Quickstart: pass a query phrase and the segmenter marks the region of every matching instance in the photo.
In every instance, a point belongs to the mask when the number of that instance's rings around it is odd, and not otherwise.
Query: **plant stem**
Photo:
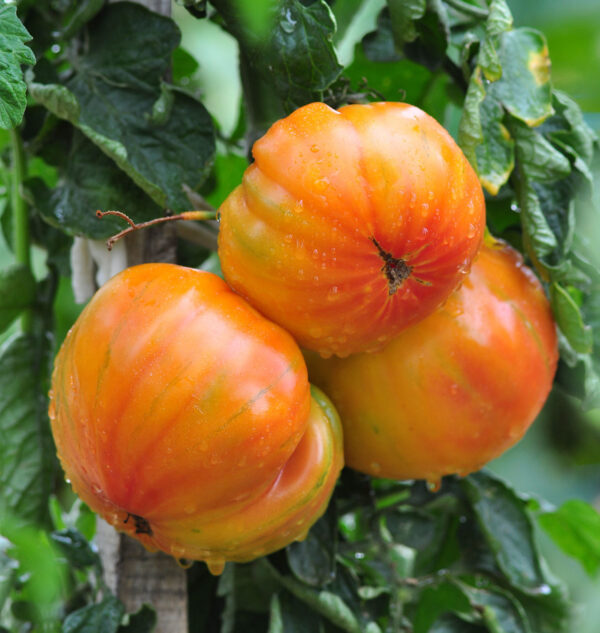
[[[461,0],[446,0],[446,4],[448,5],[460,13],[471,16],[478,19],[486,19],[489,15],[488,10],[468,3]]]
[[[13,247],[17,263],[25,266],[31,270],[31,255],[28,206],[22,195],[22,187],[25,176],[25,163],[22,140],[18,130],[14,128],[10,130],[11,139],[12,161],[11,174],[12,178],[11,189],[11,200],[13,224]],[[32,327],[32,309],[26,309],[21,316],[21,328],[23,332],[30,332]]]

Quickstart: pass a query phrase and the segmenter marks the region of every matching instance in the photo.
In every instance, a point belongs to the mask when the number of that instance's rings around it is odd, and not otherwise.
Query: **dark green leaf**
[[[481,611],[483,620],[489,629],[491,633],[533,633],[530,628],[523,607],[511,595],[497,588],[487,590],[473,587],[461,583],[462,588],[473,606]]]
[[[482,186],[493,195],[497,194],[501,186],[506,183],[513,169],[515,157],[514,141],[509,132],[503,123],[504,111],[500,103],[494,98],[493,94],[488,93],[480,104],[479,112],[483,137],[482,142],[476,146],[476,154],[478,173]]]
[[[415,40],[404,45],[404,53],[410,59],[432,70],[436,70],[441,67],[446,57],[450,31],[445,5],[439,0],[429,0],[425,14],[415,25],[418,35]]]
[[[319,633],[322,629],[319,616],[313,611],[307,609],[305,605],[289,593],[285,592],[281,594],[274,593],[271,600],[270,619],[268,633],[305,633],[310,632]]]
[[[304,541],[293,543],[286,548],[287,560],[294,575],[305,583],[312,586],[322,586],[333,580],[335,573],[335,560],[337,549],[337,515],[334,504],[330,504],[325,515],[314,524]]]
[[[64,25],[60,31],[59,36],[64,39],[70,39],[88,22],[101,10],[104,4],[104,0],[83,0],[75,3],[72,9],[65,17]]]
[[[97,553],[91,548],[90,544],[84,536],[78,532],[72,529],[62,529],[51,533],[50,537],[53,542],[67,559],[71,565],[77,568],[83,568],[94,565],[99,565],[99,558]]]
[[[38,522],[45,518],[55,462],[54,452],[47,415],[47,399],[43,390],[45,383],[45,359],[40,358],[48,343],[32,336],[21,335],[8,340],[0,350],[0,434],[2,438],[0,445],[0,516],[7,511],[28,522]]]
[[[567,290],[557,283],[553,283],[550,287],[550,297],[555,317],[560,328],[575,351],[585,354],[591,352],[593,344],[593,337],[591,328],[585,325],[582,318],[580,308]]]
[[[443,613],[463,613],[470,614],[472,610],[468,597],[465,593],[457,584],[450,582],[443,582],[436,586],[427,587],[421,592],[413,623],[414,629],[414,633],[426,633],[431,630],[431,626]]]
[[[464,621],[453,615],[445,615],[438,619],[429,630],[428,633],[489,633],[489,628],[480,626]]]
[[[125,228],[122,221],[109,215],[99,220],[94,212],[98,209],[105,210],[114,209],[121,210],[136,222],[140,222],[161,216],[161,209],[131,182],[129,178],[121,171],[96,146],[80,133],[75,132],[65,172],[58,186],[51,190],[38,180],[30,185],[37,209],[46,221],[72,234],[84,235],[94,239],[106,238]]]
[[[557,511],[543,514],[538,517],[539,523],[561,549],[570,556],[578,560],[589,575],[594,575],[600,567],[600,515],[593,507],[581,500],[571,500],[564,503]]]
[[[268,45],[261,52],[262,73],[270,76],[275,89],[280,96],[286,108],[290,110],[311,101],[322,99],[322,94],[338,77],[342,69],[338,62],[332,42],[335,26],[335,21],[330,9],[324,0],[318,0],[306,7],[298,0],[282,0]]]
[[[21,312],[32,305],[35,298],[36,287],[34,278],[30,270],[26,266],[18,265],[13,265],[0,270],[0,333],[4,331]]]
[[[176,85],[180,85],[183,80],[189,80],[199,67],[199,65],[195,58],[186,50],[182,47],[178,47],[173,52],[171,69],[173,81]]]
[[[122,603],[113,596],[109,595],[100,603],[89,605],[71,613],[66,618],[63,625],[63,633],[117,633],[124,611]]]
[[[521,28],[505,32],[501,35],[498,53],[502,69],[502,77],[494,84],[495,94],[509,112],[529,126],[536,126],[552,114],[550,74],[550,63],[546,41],[542,34],[535,30],[526,28]]]
[[[387,2],[391,20],[392,30],[397,47],[401,50],[405,43],[414,41],[418,35],[415,25],[415,21],[423,17],[425,13],[427,4],[426,0],[388,0]]]
[[[30,40],[31,36],[27,30],[22,24],[16,14],[16,6],[4,4],[0,8],[0,67],[2,71],[0,75],[0,128],[10,129],[20,124],[26,105],[26,87],[21,69],[21,64],[35,64],[35,57],[31,49],[23,43]]]
[[[157,619],[156,611],[150,606],[145,604],[135,613],[128,615],[128,623],[119,627],[118,633],[151,633],[154,629],[156,625]]]
[[[550,226],[542,210],[540,201],[533,186],[528,181],[521,173],[522,180],[517,189],[517,199],[521,209],[524,238],[526,242],[532,250],[535,257],[540,259],[549,254],[557,248],[558,244],[557,239]]]
[[[525,505],[509,487],[501,481],[484,472],[477,472],[462,480],[462,486],[471,504],[498,565],[513,586],[527,593],[536,594],[551,590],[542,570],[530,518],[527,513]]]
[[[380,13],[377,20],[377,27],[375,31],[366,34],[362,41],[362,46],[367,59],[373,62],[387,62],[398,61],[402,58],[396,49],[389,10],[385,7]],[[365,75],[370,78],[373,73],[369,73]]]
[[[183,189],[184,184],[195,190],[208,175],[214,153],[214,133],[211,119],[204,107],[189,95],[176,91],[171,94],[172,104],[157,120],[155,103],[163,104],[165,93],[161,91],[161,79],[170,62],[172,52],[179,42],[179,34],[173,22],[131,2],[108,5],[89,25],[89,48],[77,63],[78,71],[64,86],[31,83],[30,90],[35,99],[55,114],[75,125],[125,172],[160,206],[180,211],[189,210],[189,203]]]

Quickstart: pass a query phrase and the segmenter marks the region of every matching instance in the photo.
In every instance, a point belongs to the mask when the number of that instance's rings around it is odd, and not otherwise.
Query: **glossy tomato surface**
[[[442,303],[466,275],[479,248],[486,219],[482,191],[476,175],[451,137],[435,120],[416,107],[400,103],[379,103],[344,106],[338,112],[319,102],[302,107],[274,125],[253,147],[254,162],[245,172],[243,180],[222,205],[219,251],[223,272],[230,285],[269,318],[285,327],[302,345],[326,355],[341,355],[379,348],[402,329],[426,316]]]
[[[539,282],[531,270],[524,266],[520,255],[505,244],[498,242],[483,248],[470,273],[459,290],[434,314],[402,333],[379,353],[355,355],[346,359],[321,359],[316,354],[309,357],[309,377],[332,398],[340,414],[344,428],[346,463],[357,470],[377,476],[398,479],[425,479],[435,484],[445,475],[456,473],[463,475],[478,469],[517,442],[538,414],[550,390],[557,363],[557,336],[549,305]]]
[[[285,521],[293,508],[297,521],[288,529],[287,542],[302,535],[324,509],[323,503],[340,469],[341,444],[339,434],[311,398],[304,360],[291,336],[259,314],[213,274],[167,264],[148,264],[127,269],[102,287],[88,305],[68,335],[56,359],[53,376],[50,415],[58,453],[68,478],[81,498],[117,528],[138,537],[148,548],[161,548],[177,557],[206,559],[217,571],[225,560],[245,560],[282,543],[281,534],[269,527]],[[213,531],[224,520],[236,535],[234,539],[227,530]],[[251,515],[256,504],[263,509],[259,516]]]

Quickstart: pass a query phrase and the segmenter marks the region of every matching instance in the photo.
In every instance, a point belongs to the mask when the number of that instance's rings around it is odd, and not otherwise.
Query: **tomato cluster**
[[[147,264],[125,270],[99,289],[68,335],[56,359],[49,412],[59,457],[76,493],[111,524],[139,539],[146,547],[163,550],[178,558],[202,559],[218,574],[226,561],[248,561],[300,539],[325,510],[343,463],[371,475],[394,478],[424,478],[436,484],[444,474],[467,474],[517,442],[538,413],[550,389],[557,360],[556,331],[542,287],[514,250],[497,242],[481,246],[485,220],[484,198],[477,177],[450,136],[429,116],[410,105],[391,103],[346,106],[337,111],[315,102],[276,123],[254,146],[255,161],[221,208],[219,252],[227,284],[212,274],[168,264]],[[341,423],[328,397],[309,384],[309,377],[330,396],[341,415]],[[306,349],[309,371],[298,343]]]

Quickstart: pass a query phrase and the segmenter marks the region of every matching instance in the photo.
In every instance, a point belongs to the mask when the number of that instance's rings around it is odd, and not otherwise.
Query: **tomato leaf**
[[[95,210],[121,209],[136,222],[140,222],[161,216],[163,211],[149,198],[131,182],[127,175],[116,167],[113,161],[102,153],[100,149],[75,129],[61,180],[57,186],[51,189],[39,180],[31,183],[29,188],[33,196],[35,206],[41,215],[48,223],[61,228],[68,233],[82,235],[95,239],[107,238],[124,228],[123,221],[111,216],[106,216],[100,220],[96,217]]]
[[[489,633],[489,628],[467,622],[453,615],[444,615],[436,620],[434,624],[428,629],[428,633]]]
[[[0,66],[2,70],[0,77],[0,128],[9,129],[17,126],[21,122],[26,105],[26,86],[21,69],[21,64],[35,64],[35,57],[32,50],[23,43],[32,39],[30,34],[17,17],[16,6],[4,4],[0,7]]]
[[[65,618],[62,629],[63,633],[117,633],[122,618],[124,613],[124,608],[121,602],[111,595],[107,595],[99,604],[92,604],[77,610],[71,613]]]
[[[89,25],[89,46],[77,63],[78,72],[63,85],[32,83],[29,89],[34,98],[57,116],[65,119],[77,127],[108,156],[142,189],[160,206],[180,211],[189,210],[189,202],[182,188],[184,183],[194,190],[206,179],[211,166],[214,153],[214,133],[211,118],[202,104],[187,94],[174,90],[170,95],[172,102],[170,109],[157,120],[155,105],[161,102],[161,78],[170,63],[171,54],[179,42],[179,32],[172,21],[131,3],[118,3],[107,6]]]
[[[67,528],[55,531],[50,534],[50,539],[67,559],[71,565],[77,568],[83,568],[91,566],[97,566],[100,570],[100,560],[98,555],[92,548],[88,540],[79,532],[70,528]]]
[[[552,305],[555,317],[560,328],[575,351],[584,354],[591,352],[593,344],[593,336],[591,328],[584,324],[579,306],[567,290],[557,283],[553,283],[550,288],[550,293]]]
[[[418,33],[415,22],[424,16],[427,6],[426,0],[387,0],[393,35],[397,47],[401,50],[405,43],[414,41],[418,37]]]
[[[0,270],[0,333],[4,331],[21,312],[32,305],[35,298],[36,287],[34,278],[31,272],[27,267],[20,265],[12,265]]]
[[[291,594],[285,592],[280,594],[273,594],[271,602],[270,617],[268,633],[305,633],[309,631],[317,631],[321,630],[321,619],[316,613],[307,609],[303,603],[298,600]]]
[[[41,522],[46,518],[48,498],[52,483],[52,474],[55,466],[54,451],[47,416],[47,399],[43,390],[45,383],[45,354],[39,350],[45,350],[47,344],[30,335],[19,335],[8,340],[0,350],[0,433],[2,437],[0,444],[0,515],[9,512],[25,522]]]
[[[529,126],[538,125],[553,113],[551,100],[550,65],[547,46],[544,36],[536,30],[527,28],[520,28],[504,32],[500,37],[498,53],[502,70],[502,76],[495,87],[495,94],[509,112]]]
[[[566,553],[579,561],[590,576],[595,575],[600,568],[600,515],[595,508],[581,500],[571,500],[566,502],[556,511],[542,514],[538,516],[538,521],[542,527],[551,537],[556,544]]]
[[[527,513],[525,505],[509,487],[501,481],[484,472],[479,472],[468,476],[461,483],[489,546],[499,567],[513,586],[525,592],[534,595],[550,590],[547,579],[542,569],[535,541],[531,520]]]
[[[431,630],[431,626],[443,613],[461,613],[472,614],[471,604],[467,595],[460,586],[452,582],[443,582],[433,587],[426,587],[421,593],[418,604],[413,623],[414,629],[414,633],[426,633]]]
[[[493,195],[497,194],[501,186],[506,183],[514,167],[515,155],[515,142],[510,133],[503,123],[504,111],[500,103],[490,90],[479,106],[479,112],[481,124],[481,129],[485,131],[482,142],[475,147],[478,172],[482,186]]]
[[[324,516],[316,522],[310,530],[305,540],[293,543],[286,548],[286,552],[288,563],[296,578],[311,586],[322,586],[332,581],[335,576],[337,545],[337,515],[334,504],[330,504]]]

